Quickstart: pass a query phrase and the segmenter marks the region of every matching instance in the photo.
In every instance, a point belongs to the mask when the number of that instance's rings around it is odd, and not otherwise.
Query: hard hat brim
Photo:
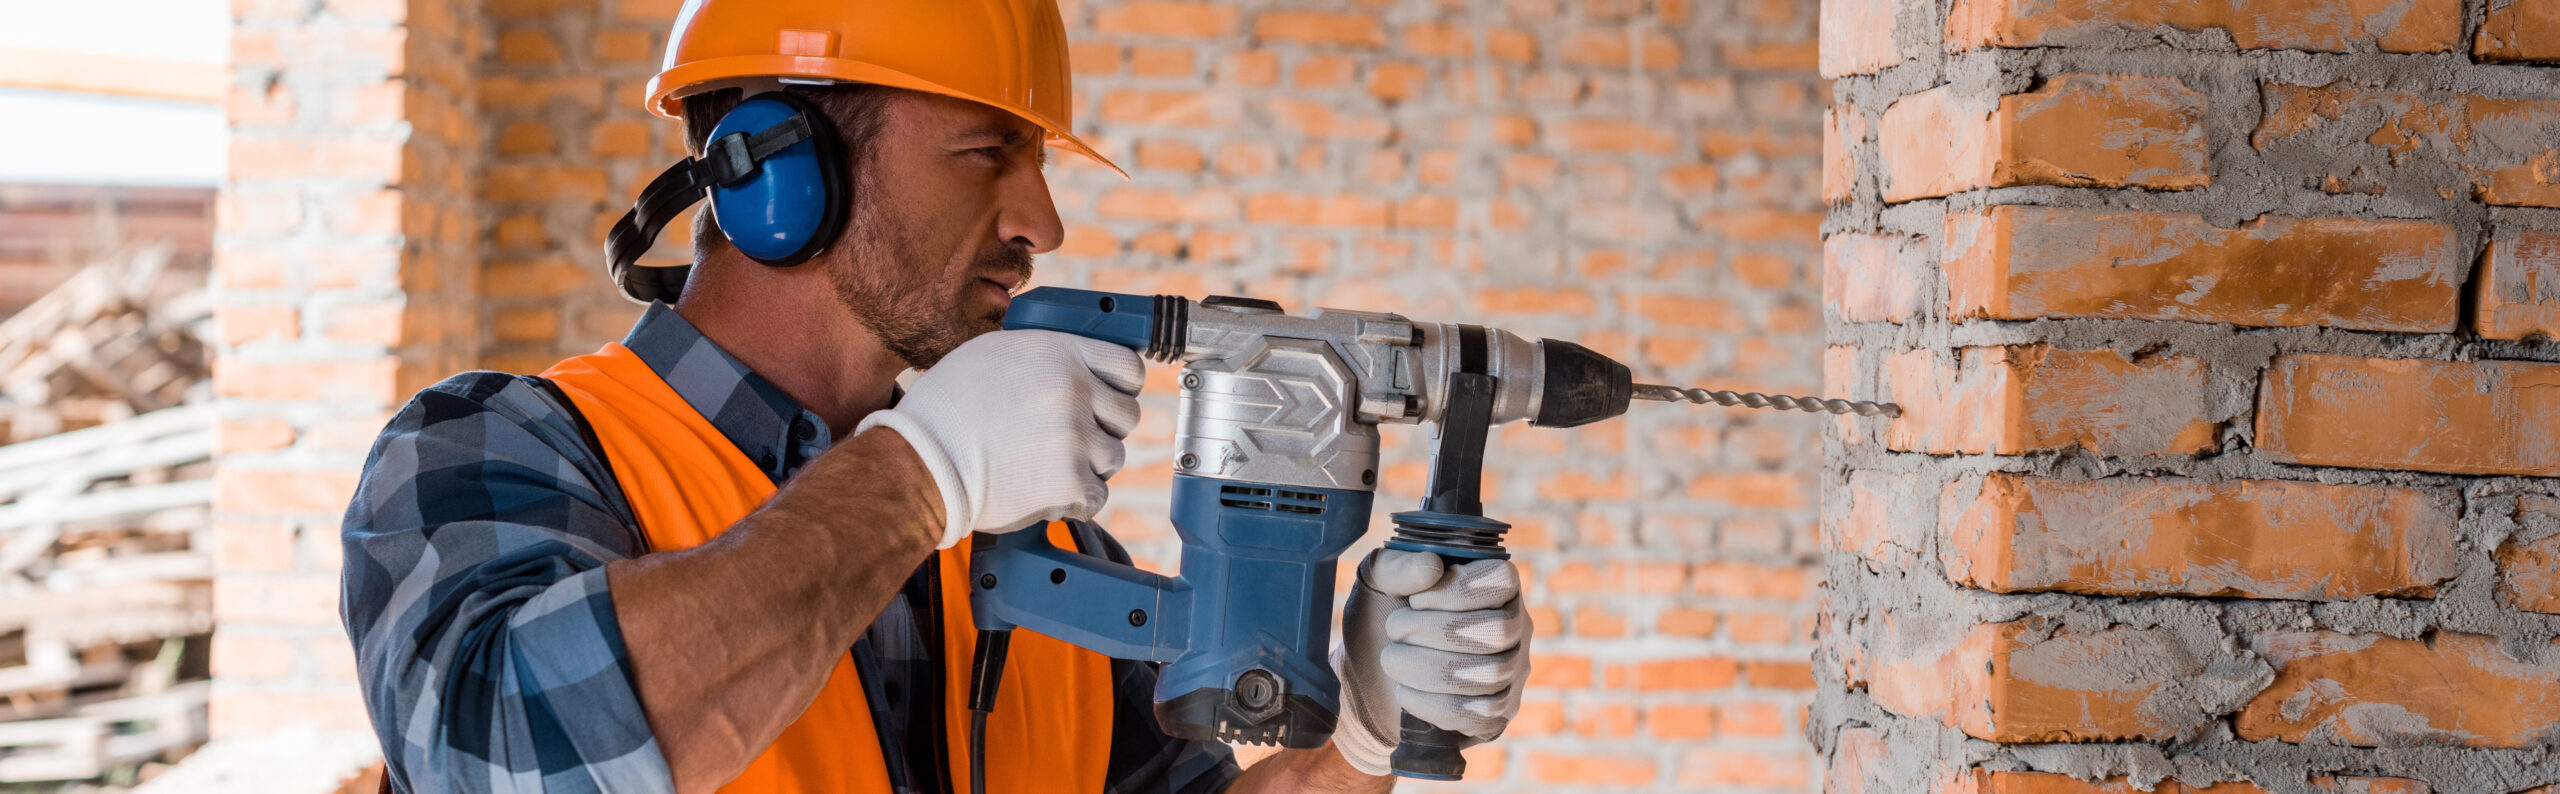
[[[898,70],[840,58],[787,55],[740,55],[684,63],[659,73],[647,83],[649,109],[660,117],[681,121],[681,99],[693,89],[750,76],[768,76],[776,78],[815,78],[851,83],[865,83],[926,92],[975,102],[1002,110],[1044,128],[1048,135],[1047,144],[1082,155],[1128,179],[1127,172],[1070,132],[1065,126],[1026,107],[963,92]]]

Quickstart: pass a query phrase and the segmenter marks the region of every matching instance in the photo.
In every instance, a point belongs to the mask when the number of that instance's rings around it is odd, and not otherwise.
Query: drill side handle
[[[1044,524],[1018,531],[988,537],[971,551],[970,601],[974,624],[981,632],[1026,628],[1114,658],[1167,662],[1187,650],[1192,600],[1190,585],[1172,578],[1051,544]]]
[[[1510,525],[1482,516],[1481,477],[1485,446],[1492,422],[1492,404],[1499,378],[1479,371],[1451,372],[1447,378],[1448,402],[1441,419],[1428,492],[1422,509],[1392,515],[1397,530],[1384,546],[1393,550],[1436,553],[1447,566],[1483,559],[1508,559],[1502,540]],[[1428,780],[1452,781],[1462,778],[1467,764],[1460,750],[1478,742],[1461,733],[1441,728],[1408,712],[1400,715],[1399,742],[1390,757],[1390,768],[1399,776]]]

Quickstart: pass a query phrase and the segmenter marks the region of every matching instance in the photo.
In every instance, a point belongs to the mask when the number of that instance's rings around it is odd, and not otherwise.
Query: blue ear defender
[[[676,301],[691,267],[636,267],[635,262],[672,218],[707,195],[719,229],[740,251],[761,264],[780,267],[796,266],[823,251],[842,230],[849,205],[841,139],[824,113],[799,96],[779,91],[752,96],[725,114],[714,127],[700,157],[687,157],[650,181],[633,206],[608,233],[604,248],[611,276],[634,301]]]

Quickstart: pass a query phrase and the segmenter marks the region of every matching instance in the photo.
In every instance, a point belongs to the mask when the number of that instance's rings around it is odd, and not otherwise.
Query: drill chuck
[[[1630,367],[1574,343],[1541,338],[1537,344],[1543,371],[1541,397],[1532,424],[1548,427],[1575,427],[1615,417],[1626,412],[1633,397],[1633,385]]]

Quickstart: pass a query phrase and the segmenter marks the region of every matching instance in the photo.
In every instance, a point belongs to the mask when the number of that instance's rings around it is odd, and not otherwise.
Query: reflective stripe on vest
[[[544,373],[570,397],[593,431],[653,551],[681,550],[704,543],[758,507],[777,490],[768,477],[631,350],[613,343],[595,354],[567,359]],[[1016,632],[998,705],[989,719],[986,758],[989,791],[1089,794],[1102,791],[1110,757],[1114,683],[1108,658],[1026,630]],[[795,794],[890,791],[889,778],[861,683],[850,653],[840,658],[814,702],[724,792]],[[946,732],[954,791],[968,791],[966,683],[975,637],[967,601],[967,544],[935,554],[942,587]],[[1071,548],[1064,524],[1051,524],[1052,541]]]

